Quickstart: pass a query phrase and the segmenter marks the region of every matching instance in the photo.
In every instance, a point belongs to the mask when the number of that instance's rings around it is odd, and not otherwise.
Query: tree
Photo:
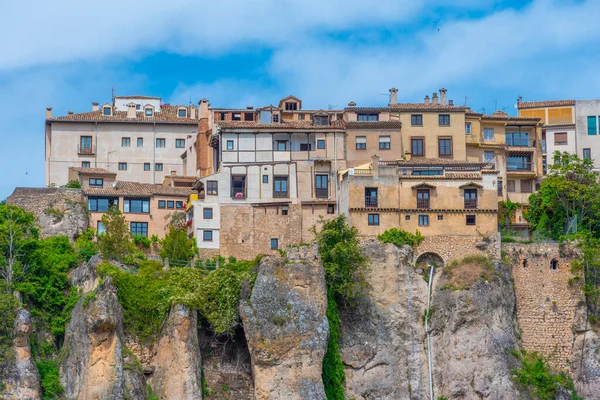
[[[106,230],[98,239],[98,244],[100,252],[103,258],[121,261],[128,256],[134,254],[135,250],[135,246],[126,221],[124,216],[117,206],[111,206],[108,212],[103,215],[101,219],[102,224],[105,226]]]
[[[194,257],[198,250],[195,240],[188,238],[186,231],[181,229],[177,229],[173,226],[171,226],[168,233],[162,241],[162,248],[159,255],[164,259],[177,260],[184,260],[188,262]]]
[[[38,236],[38,230],[35,224],[35,217],[21,208],[4,204],[0,204],[0,276],[5,280],[8,285],[8,291],[12,292],[14,283],[21,278],[28,268],[28,255],[35,249]]]

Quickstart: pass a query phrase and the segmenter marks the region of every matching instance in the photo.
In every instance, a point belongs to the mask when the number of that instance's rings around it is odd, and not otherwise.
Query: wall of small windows
[[[168,200],[158,200],[158,208],[161,209],[183,209],[184,207],[184,201]]]

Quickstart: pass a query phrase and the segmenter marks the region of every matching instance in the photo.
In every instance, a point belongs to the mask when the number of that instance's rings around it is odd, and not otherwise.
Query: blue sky
[[[600,1],[541,0],[525,1],[460,0],[449,2],[441,0],[343,0],[263,0],[179,1],[147,0],[142,3],[107,0],[101,2],[26,0],[4,4],[0,22],[0,90],[0,198],[8,196],[16,186],[44,186],[44,107],[52,106],[54,115],[64,115],[69,110],[80,112],[91,109],[91,101],[109,102],[113,86],[119,95],[140,94],[159,96],[166,102],[185,104],[207,97],[213,106],[234,107],[269,105],[290,94],[300,97],[307,108],[343,107],[352,100],[359,105],[385,105],[389,87],[397,87],[399,102],[418,101],[442,87],[448,88],[448,98],[481,111],[492,112],[496,108],[515,114],[514,104],[519,94],[526,100],[561,99],[591,99],[600,97],[600,44]]]

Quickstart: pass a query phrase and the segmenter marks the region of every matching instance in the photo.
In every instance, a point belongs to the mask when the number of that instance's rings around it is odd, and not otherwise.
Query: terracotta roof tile
[[[91,168],[75,167],[71,167],[68,169],[78,172],[82,174],[106,175],[116,175],[116,173],[115,172],[111,172],[105,169],[101,168]]]
[[[575,100],[553,100],[551,101],[543,101],[525,102],[521,102],[516,106],[520,109],[527,108],[548,107],[563,106],[575,106]]]
[[[390,104],[390,110],[407,111],[420,111],[445,112],[465,112],[468,108],[464,106],[454,106],[437,104],[413,103],[400,103],[396,104]]]
[[[323,126],[313,125],[313,123],[309,121],[288,121],[280,123],[274,123],[266,124],[254,121],[215,121],[215,124],[225,130],[248,129],[274,131],[296,130],[305,131],[324,131],[341,130],[343,129],[343,125],[342,121],[334,121],[328,126]]]
[[[481,167],[489,165],[492,165],[492,163],[482,162],[476,162],[470,161],[449,159],[431,158],[414,157],[410,161],[406,160],[386,161],[379,161],[385,165],[396,165],[401,167],[406,166],[421,166],[423,165],[440,166],[450,165],[455,166],[477,166]]]
[[[547,128],[574,128],[576,124],[572,123],[565,123],[563,124],[546,124],[542,127]]]
[[[402,127],[402,123],[399,121],[350,121],[345,123],[346,129],[399,129]]]
[[[146,184],[137,182],[121,181],[117,181],[116,187],[98,188],[88,188],[84,189],[84,193],[89,196],[145,196],[149,197],[159,195],[182,197],[187,197],[194,192],[190,188],[174,187],[157,184]]]
[[[160,97],[149,96],[139,95],[133,95],[129,96],[115,96],[115,98],[117,98],[124,99],[122,98],[131,99],[147,99],[160,100]]]
[[[192,119],[189,117],[190,113],[190,107],[183,106],[161,105],[160,111],[154,113],[154,117],[146,117],[143,111],[136,111],[136,118],[127,118],[127,111],[113,111],[113,115],[109,116],[103,115],[102,106],[98,111],[93,111],[52,118],[48,119],[47,122],[115,122],[154,123],[168,123],[191,124],[197,124],[198,118]],[[182,107],[187,109],[187,118],[181,118],[177,116],[177,110]]]
[[[443,175],[427,175],[423,176],[417,175],[401,175],[400,178],[402,180],[406,179],[417,180],[480,180],[482,179],[481,175],[477,173],[465,172],[447,172]]]

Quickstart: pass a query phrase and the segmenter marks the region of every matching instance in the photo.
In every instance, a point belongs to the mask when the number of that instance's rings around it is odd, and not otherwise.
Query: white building
[[[600,170],[600,100],[578,100],[576,103],[576,133],[577,153],[580,157],[592,159],[596,170]]]

